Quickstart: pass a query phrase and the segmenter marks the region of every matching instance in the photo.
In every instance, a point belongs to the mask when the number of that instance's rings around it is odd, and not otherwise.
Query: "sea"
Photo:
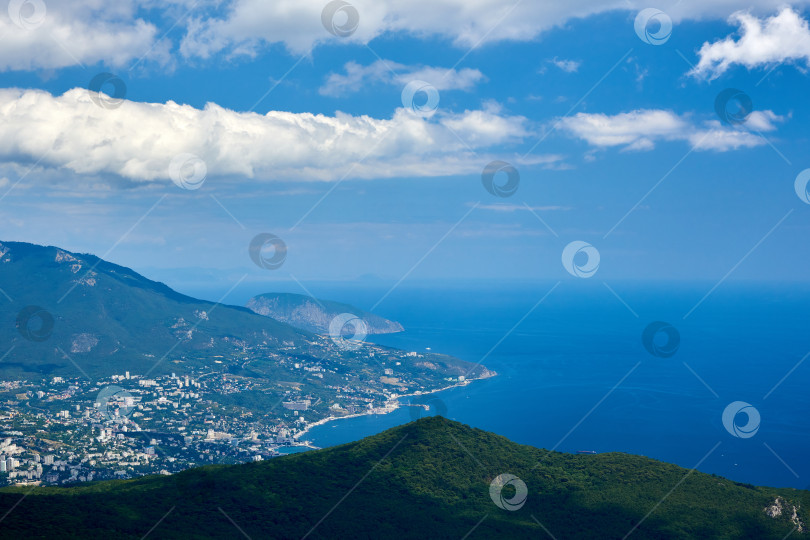
[[[449,354],[496,371],[498,376],[434,394],[430,412],[505,436],[515,442],[565,452],[622,452],[642,455],[744,483],[807,489],[810,485],[810,287],[804,284],[679,282],[671,283],[613,282],[580,279],[546,283],[404,284],[389,293],[389,287],[353,287],[322,285],[313,288],[312,294],[368,309],[384,297],[373,312],[404,324],[404,333],[369,336],[366,340],[401,349]],[[306,436],[315,446],[326,447],[351,442],[413,420],[417,408],[403,407],[392,413],[337,420],[314,428]]]
[[[596,277],[547,282],[518,282],[510,280],[385,283],[370,279],[361,283],[311,282],[241,287],[226,300],[241,306],[253,295],[270,291],[299,293],[347,303],[403,324],[403,333],[367,336],[367,341],[411,351],[445,353],[498,372],[497,376],[430,395],[431,410],[422,414],[435,414],[502,435],[518,443],[565,452],[623,452],[644,456],[755,485],[810,489],[810,284],[736,281],[702,282],[604,281]],[[391,413],[336,420],[310,429],[305,438],[320,448],[352,442],[413,420],[417,408],[405,406]],[[216,300],[225,291],[175,284],[189,295]]]

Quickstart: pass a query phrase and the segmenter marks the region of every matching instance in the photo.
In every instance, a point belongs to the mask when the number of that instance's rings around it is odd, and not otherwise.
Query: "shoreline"
[[[416,406],[412,404],[404,404],[399,403],[400,398],[426,395],[430,395],[455,388],[464,387],[475,381],[483,380],[497,376],[497,372],[490,372],[494,374],[487,377],[483,377],[465,380],[451,385],[426,392],[420,391],[408,394],[397,395],[393,400],[397,401],[397,405],[381,412],[367,412],[357,413],[341,416],[329,416],[315,422],[306,424],[303,430],[293,435],[293,439],[297,440],[308,432],[313,428],[327,423],[333,421],[344,419],[355,418],[379,414],[389,414],[405,406]],[[303,444],[303,442],[297,446],[314,446],[311,444]]]

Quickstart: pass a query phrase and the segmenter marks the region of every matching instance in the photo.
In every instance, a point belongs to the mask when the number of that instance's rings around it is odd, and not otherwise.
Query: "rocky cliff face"
[[[765,512],[768,517],[775,519],[785,516],[794,527],[795,531],[801,534],[805,532],[805,524],[799,516],[799,507],[792,504],[782,497],[776,497],[772,504],[765,508]]]
[[[334,318],[347,313],[353,315],[364,322],[368,334],[383,334],[400,332],[404,330],[401,324],[368,312],[347,304],[315,299],[307,296],[283,293],[269,293],[253,297],[245,306],[259,315],[263,315],[308,331],[321,334],[329,334],[331,324]]]

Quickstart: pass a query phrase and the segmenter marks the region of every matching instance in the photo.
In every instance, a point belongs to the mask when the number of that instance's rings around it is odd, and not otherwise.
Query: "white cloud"
[[[102,63],[116,67],[134,64],[143,56],[164,63],[170,61],[170,52],[177,48],[183,57],[207,58],[219,53],[254,56],[267,44],[280,43],[296,54],[306,54],[319,43],[367,43],[378,36],[389,33],[446,39],[465,50],[487,43],[508,40],[526,41],[535,39],[545,31],[565,24],[570,20],[615,10],[624,10],[631,14],[649,6],[647,0],[571,0],[567,2],[505,2],[501,0],[351,0],[359,16],[357,31],[345,38],[337,38],[326,31],[320,17],[328,0],[117,0],[112,2],[99,0],[44,1],[47,11],[41,25],[26,29],[19,27],[0,9],[0,70],[36,70]],[[666,11],[676,24],[684,19],[723,18],[740,9],[750,9],[754,15],[769,13],[783,5],[783,0],[759,0],[743,3],[739,0],[714,0],[710,2],[678,2]],[[178,44],[173,38],[175,26],[185,32]],[[794,0],[792,6],[807,5],[810,0]],[[574,69],[573,62],[557,65],[563,69]]]
[[[656,141],[687,141],[698,150],[728,151],[743,147],[748,148],[767,144],[761,136],[746,130],[765,131],[772,131],[777,128],[773,123],[785,120],[771,111],[757,111],[751,114],[743,125],[738,128],[726,127],[716,120],[707,122],[700,125],[694,123],[687,117],[678,115],[670,111],[645,109],[612,115],[580,113],[560,120],[560,127],[566,131],[596,147],[622,146],[623,150],[640,151],[653,149]]]
[[[487,141],[496,139],[500,142],[518,142],[531,133],[527,129],[523,123],[516,123],[513,117],[503,116],[501,107],[493,103],[487,103],[482,110],[465,111],[459,114],[451,114],[442,119],[442,124],[454,132],[456,136],[462,138],[466,144],[475,147],[488,146]]]
[[[487,78],[477,69],[465,68],[460,70],[426,66],[409,66],[390,61],[379,60],[369,65],[365,66],[350,61],[344,65],[345,74],[332,73],[328,76],[326,82],[319,90],[322,95],[339,96],[358,91],[365,84],[382,83],[404,87],[409,81],[418,80],[428,82],[440,91],[447,90],[470,90],[477,84]]]
[[[572,73],[577,71],[581,65],[581,61],[559,59],[555,57],[550,62],[563,71],[567,73]]]
[[[728,36],[722,40],[712,43],[705,42],[698,52],[700,58],[698,63],[690,73],[695,76],[715,79],[737,63],[749,69],[765,65],[771,65],[779,63],[804,61],[807,65],[810,61],[810,29],[806,20],[790,7],[785,7],[776,15],[767,18],[759,19],[748,12],[736,12],[731,17],[729,22],[739,24],[739,38],[735,40],[734,36]]]
[[[663,110],[638,110],[614,115],[580,113],[562,120],[561,126],[594,146],[613,146],[624,145],[630,147],[645,147],[656,138],[666,138],[671,137],[684,130],[687,126],[686,122],[672,112]]]
[[[424,177],[479,173],[487,158],[485,150],[502,144],[518,142],[530,133],[525,117],[504,115],[496,106],[454,114],[437,113],[430,121],[398,108],[390,120],[338,113],[331,115],[271,111],[266,114],[235,112],[210,103],[201,109],[175,103],[144,103],[125,101],[118,108],[106,109],[95,104],[85,89],[73,89],[58,97],[39,90],[4,89],[0,91],[0,159],[8,161],[41,161],[43,165],[70,170],[81,175],[113,174],[138,183],[166,179],[172,158],[181,153],[194,153],[204,160],[210,176],[232,175],[263,180],[286,179],[313,180],[334,180],[340,178]],[[545,155],[534,163],[555,164],[560,158]]]
[[[256,54],[260,46],[267,43],[283,43],[296,54],[304,54],[320,42],[367,43],[383,33],[406,33],[421,37],[436,36],[450,39],[461,48],[477,47],[482,43],[508,40],[531,41],[545,31],[574,19],[615,10],[637,12],[650,6],[648,0],[571,0],[564,2],[505,2],[501,0],[351,0],[360,18],[355,33],[345,38],[332,37],[321,24],[321,12],[327,1],[320,0],[230,0],[219,18],[196,17],[187,26],[187,33],[181,44],[181,52],[185,55],[205,58],[224,50],[232,54]],[[724,18],[734,11],[747,8],[760,12],[777,9],[785,0],[755,0],[743,3],[739,0],[714,0],[710,2],[679,2],[666,11],[676,23],[684,19]],[[794,5],[807,4],[807,0],[795,0]],[[632,20],[627,25],[632,31]]]
[[[113,2],[102,2],[98,0],[73,0],[69,2],[25,2],[19,15],[11,8],[12,14],[6,14],[8,2],[4,3],[0,20],[0,71],[54,69],[77,65],[91,65],[101,62],[116,67],[133,64],[143,57],[164,63],[168,61],[169,42],[158,42],[158,31],[154,24],[137,17],[137,3],[132,0],[120,0]]]
[[[709,150],[721,152],[743,148],[750,148],[767,144],[766,140],[755,134],[747,131],[728,129],[723,127],[719,121],[713,121],[703,128],[685,134],[689,143],[697,150]]]
[[[777,115],[768,109],[764,111],[754,111],[750,113],[744,125],[749,129],[762,132],[773,131],[777,129],[775,123],[779,123],[785,121],[785,117]]]

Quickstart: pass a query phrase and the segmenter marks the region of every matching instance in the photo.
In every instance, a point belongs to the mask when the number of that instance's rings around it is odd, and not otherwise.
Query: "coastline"
[[[306,424],[303,430],[293,435],[293,439],[297,440],[315,427],[337,420],[353,418],[378,414],[389,414],[399,409],[404,406],[416,406],[411,404],[404,404],[399,403],[400,398],[436,394],[443,391],[466,386],[475,381],[487,379],[497,376],[497,372],[489,371],[491,375],[484,377],[469,379],[444,387],[429,391],[424,392],[420,391],[408,394],[397,395],[392,401],[396,401],[396,405],[379,410],[358,413],[341,416],[329,416],[315,422]],[[313,446],[305,441],[299,441],[301,446]]]

